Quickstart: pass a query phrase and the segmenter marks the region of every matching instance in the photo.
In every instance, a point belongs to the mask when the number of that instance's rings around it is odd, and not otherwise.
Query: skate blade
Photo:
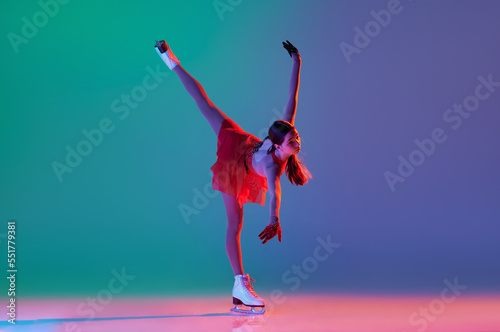
[[[255,315],[256,313],[257,315],[264,314],[265,312],[265,308],[263,307],[251,307],[251,309],[242,309],[238,307],[238,305],[234,306],[236,307],[230,309],[230,311],[238,313],[249,314]],[[259,310],[255,310],[255,308],[262,308]]]

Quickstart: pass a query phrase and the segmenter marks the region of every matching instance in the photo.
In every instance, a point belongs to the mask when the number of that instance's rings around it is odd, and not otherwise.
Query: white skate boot
[[[231,311],[240,313],[261,314],[265,314],[265,301],[255,293],[251,282],[256,280],[251,279],[248,274],[235,276],[235,281],[232,293],[233,297],[233,304],[235,304],[234,308],[230,309]],[[242,304],[246,306],[251,307],[251,310],[241,309],[237,306]],[[255,307],[261,307],[261,310],[255,310]]]
[[[167,43],[163,40],[159,41],[156,41],[155,48],[158,54],[169,68],[171,71],[176,65],[180,64],[180,62],[173,53]]]

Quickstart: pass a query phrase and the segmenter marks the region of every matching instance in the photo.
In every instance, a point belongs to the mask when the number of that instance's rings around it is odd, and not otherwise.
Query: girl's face
[[[293,155],[299,154],[301,145],[300,137],[296,129],[295,128],[288,132],[284,139],[283,143],[281,145],[281,149],[282,153]]]

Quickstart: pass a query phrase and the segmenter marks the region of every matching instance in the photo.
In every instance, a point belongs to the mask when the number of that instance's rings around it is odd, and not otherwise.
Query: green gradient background
[[[414,150],[413,139],[427,137],[434,127],[444,125],[440,117],[446,108],[473,92],[478,74],[498,76],[498,46],[486,36],[499,28],[495,2],[441,2],[437,9],[428,1],[404,2],[405,10],[348,65],[338,46],[341,41],[352,42],[353,26],[369,21],[369,10],[386,8],[387,1],[242,1],[220,19],[211,1],[70,1],[15,54],[6,33],[21,33],[23,15],[30,18],[41,9],[36,2],[8,3],[0,13],[2,42],[0,134],[0,227],[6,229],[7,220],[17,219],[18,296],[95,295],[113,276],[111,271],[124,269],[136,278],[125,288],[123,295],[152,295],[231,291],[233,278],[224,245],[226,219],[221,194],[209,199],[208,205],[186,223],[179,211],[179,204],[193,205],[194,190],[202,190],[211,180],[210,166],[215,162],[216,137],[173,71],[123,120],[110,108],[113,101],[141,84],[149,67],[168,72],[153,48],[155,39],[165,39],[183,65],[203,86],[213,102],[248,132],[263,138],[259,133],[285,108],[292,62],[280,43],[287,38],[299,48],[303,61],[296,125],[303,139],[302,157],[315,178],[303,188],[295,188],[283,177],[283,199],[280,216],[283,223],[283,242],[271,241],[263,247],[257,237],[268,221],[268,207],[246,204],[242,240],[244,270],[257,280],[257,290],[290,289],[282,280],[283,273],[313,254],[318,236],[341,244],[340,248],[301,283],[298,291],[327,290],[353,292],[439,292],[444,279],[458,278],[473,292],[499,290],[498,241],[498,162],[497,149],[499,92],[492,95],[458,132],[447,131],[451,138],[393,194],[381,174],[397,167],[397,156]],[[67,144],[74,148],[84,137],[81,131],[95,129],[103,118],[110,118],[116,128],[70,173],[59,182],[50,164],[65,161]],[[471,14],[475,24],[463,25],[464,16]]]
[[[278,14],[285,16],[305,5],[297,3],[282,11],[282,3],[242,3],[232,12],[226,12],[222,22],[210,1],[180,2],[151,1],[140,4],[134,1],[74,1],[60,7],[58,13],[26,45],[21,44],[17,55],[5,37],[3,43],[1,137],[2,220],[17,219],[18,295],[78,294],[102,288],[112,276],[111,270],[125,267],[127,273],[137,277],[126,289],[127,293],[159,293],[227,287],[232,278],[224,248],[225,214],[220,193],[187,226],[177,206],[182,203],[192,205],[193,188],[201,188],[211,180],[209,167],[215,162],[216,138],[175,75],[171,74],[122,120],[110,110],[112,101],[141,83],[149,67],[168,71],[153,49],[154,39],[167,39],[185,67],[202,83],[215,103],[248,131],[261,130],[274,117],[273,108],[282,109],[286,102],[291,62],[279,43],[300,28],[286,27],[272,17]],[[66,144],[74,148],[84,137],[81,131],[95,129],[102,118],[110,118],[115,127],[72,173],[65,173],[60,184],[51,167],[53,161],[64,163]],[[274,243],[262,249],[256,236],[267,220],[267,209],[246,206],[247,225],[243,237],[247,270],[261,269],[259,259],[265,259],[264,265],[270,265],[279,252],[273,249]],[[10,31],[21,35],[22,16],[30,18],[41,8],[35,3],[10,4],[1,14],[3,36]],[[271,38],[264,38],[267,30],[276,32]]]

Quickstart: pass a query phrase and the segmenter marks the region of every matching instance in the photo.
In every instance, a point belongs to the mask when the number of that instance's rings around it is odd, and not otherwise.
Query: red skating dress
[[[213,175],[213,189],[233,195],[241,205],[248,203],[255,203],[265,206],[265,194],[268,190],[267,179],[256,173],[252,164],[252,157],[251,153],[255,145],[261,141],[257,137],[246,132],[233,121],[230,119],[225,119],[222,123],[218,136],[217,147],[217,160],[211,168]],[[278,159],[273,152],[273,158],[280,166],[280,177],[285,168],[285,163]],[[245,167],[245,160],[248,167],[248,172]]]

